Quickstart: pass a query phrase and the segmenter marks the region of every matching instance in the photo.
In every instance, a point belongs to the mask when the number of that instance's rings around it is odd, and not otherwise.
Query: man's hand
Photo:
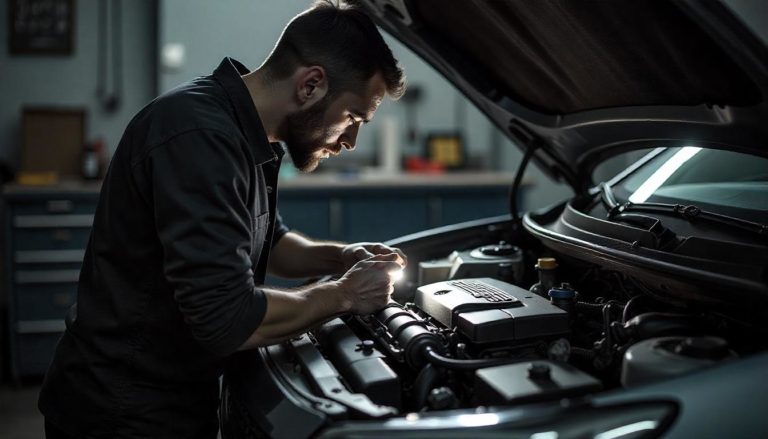
[[[272,249],[269,260],[269,274],[285,278],[306,278],[345,273],[358,262],[376,255],[397,254],[397,260],[403,268],[406,264],[406,257],[401,250],[379,243],[364,242],[352,244],[345,244],[333,242],[316,242],[295,232],[287,232]]]
[[[397,253],[375,255],[356,263],[337,281],[343,302],[343,308],[355,314],[370,314],[386,306],[393,291],[393,280],[390,272],[402,270],[403,265],[399,261],[403,258]]]
[[[396,260],[403,269],[407,263],[407,258],[403,252],[398,248],[390,247],[381,243],[362,242],[347,245],[342,248],[341,253],[341,259],[345,270],[352,268],[357,262],[368,259],[376,255],[380,255],[397,254]]]

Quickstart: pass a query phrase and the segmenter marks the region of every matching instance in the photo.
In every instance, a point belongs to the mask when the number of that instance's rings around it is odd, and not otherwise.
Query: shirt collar
[[[258,164],[281,159],[284,153],[282,146],[278,142],[270,143],[259,115],[248,90],[240,76],[251,72],[241,62],[229,57],[225,57],[214,71],[213,76],[222,86],[226,92],[233,106],[241,130],[250,144]]]

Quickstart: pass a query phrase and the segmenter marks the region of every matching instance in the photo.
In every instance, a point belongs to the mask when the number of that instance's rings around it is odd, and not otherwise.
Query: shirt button
[[[267,193],[270,194],[273,192],[273,187],[271,186],[267,186],[266,189]]]

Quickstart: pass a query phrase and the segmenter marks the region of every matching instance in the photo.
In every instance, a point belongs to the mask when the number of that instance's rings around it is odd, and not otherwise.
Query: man
[[[372,118],[385,93],[397,99],[405,89],[403,73],[370,19],[353,6],[318,3],[290,22],[263,66],[251,73],[237,61],[225,58],[212,75],[195,79],[156,99],[135,116],[127,127],[104,182],[80,278],[78,298],[43,385],[39,406],[46,419],[47,437],[216,438],[217,430],[218,379],[227,357],[240,350],[279,342],[342,313],[370,313],[386,305],[392,290],[391,272],[405,266],[401,251],[379,244],[346,245],[315,242],[287,230],[276,213],[276,181],[283,150],[274,142],[283,141],[296,167],[311,172],[322,159],[354,148],[359,127]],[[279,276],[300,277],[342,272],[340,279],[285,292],[262,285],[267,270]]]

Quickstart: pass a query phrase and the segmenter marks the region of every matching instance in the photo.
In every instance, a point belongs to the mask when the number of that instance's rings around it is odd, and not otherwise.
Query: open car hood
[[[620,1],[600,2],[571,2],[552,0],[467,0],[447,2],[443,0],[365,0],[361,2],[377,24],[413,50],[445,76],[484,112],[522,149],[535,148],[534,159],[550,177],[564,180],[580,193],[592,185],[591,172],[602,160],[624,151],[661,146],[696,146],[727,149],[768,157],[768,48],[722,2],[701,0],[653,2]]]

